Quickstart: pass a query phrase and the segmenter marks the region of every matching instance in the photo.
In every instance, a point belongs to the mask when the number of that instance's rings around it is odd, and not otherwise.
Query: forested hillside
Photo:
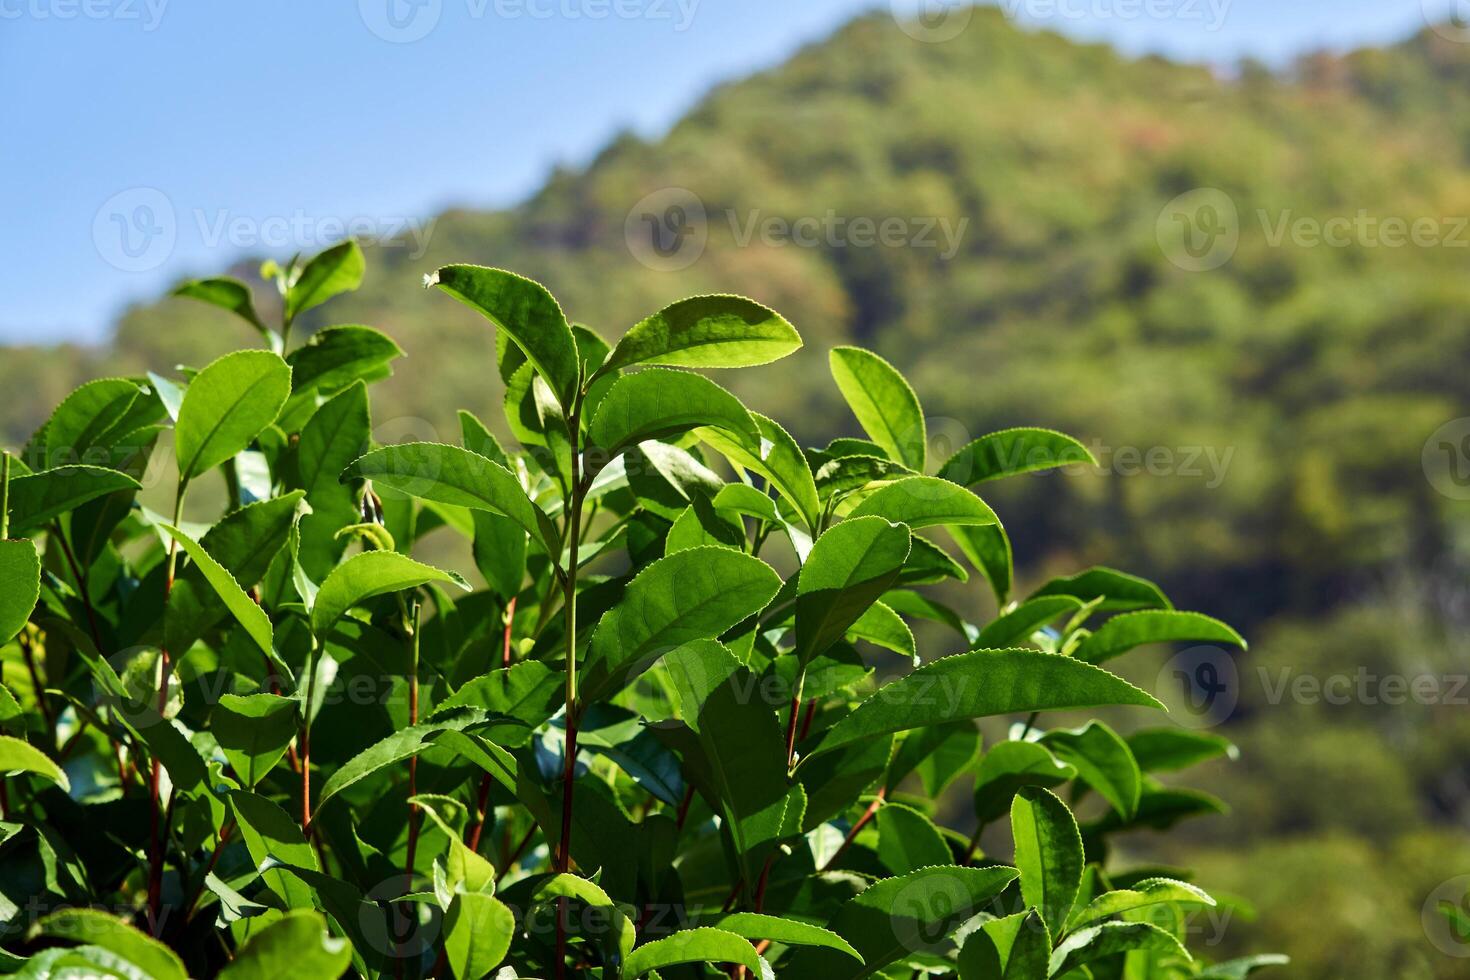
[[[584,170],[558,172],[525,204],[505,212],[448,211],[436,220],[426,255],[387,242],[369,249],[365,288],[330,308],[332,321],[377,325],[407,351],[374,407],[385,438],[453,439],[456,405],[492,418],[502,393],[484,320],[420,290],[423,273],[453,260],[508,267],[548,284],[574,320],[613,335],[672,300],[699,292],[741,291],[782,312],[803,332],[808,348],[750,380],[726,378],[752,409],[787,420],[805,445],[857,431],[828,386],[784,383],[825,371],[828,346],[853,341],[878,349],[925,391],[931,434],[952,444],[1009,424],[1051,425],[1092,444],[1102,470],[1023,479],[990,500],[1025,550],[1016,557],[1026,579],[1075,570],[1099,556],[1157,578],[1181,608],[1206,610],[1242,626],[1253,647],[1239,662],[1238,706],[1223,731],[1242,745],[1242,762],[1219,768],[1214,791],[1237,809],[1232,821],[1200,820],[1188,847],[1205,853],[1210,885],[1254,897],[1266,935],[1238,917],[1221,930],[1225,950],[1280,949],[1293,954],[1295,977],[1453,977],[1458,963],[1435,955],[1419,924],[1423,898],[1445,878],[1470,869],[1470,712],[1447,695],[1432,704],[1301,704],[1274,685],[1285,674],[1463,675],[1470,667],[1465,631],[1466,503],[1437,491],[1420,462],[1426,439],[1446,422],[1470,414],[1470,169],[1470,50],[1429,31],[1390,49],[1308,58],[1284,73],[1246,64],[1231,72],[1139,58],[1016,28],[985,10],[953,41],[921,44],[884,17],[863,18],[770,71],[714,90],[661,139],[618,138]],[[227,315],[185,300],[163,299],[123,315],[108,350],[10,348],[0,360],[0,388],[36,394],[0,402],[0,425],[17,445],[72,385],[102,372],[174,362],[196,365],[250,337]],[[1205,189],[1233,207],[1238,246],[1222,265],[1180,249],[1172,200]],[[1152,688],[1168,650],[1133,677]],[[668,258],[649,248],[655,224]],[[972,581],[967,601],[989,602]]]

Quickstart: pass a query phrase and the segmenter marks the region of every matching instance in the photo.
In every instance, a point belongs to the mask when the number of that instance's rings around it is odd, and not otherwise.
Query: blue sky
[[[4,92],[0,201],[8,226],[0,241],[0,341],[40,343],[101,340],[125,302],[154,294],[180,276],[218,270],[239,256],[309,251],[348,230],[407,231],[446,205],[503,206],[533,191],[552,164],[583,164],[620,128],[655,136],[715,83],[770,65],[875,3],[869,0],[19,0],[0,0],[0,82]],[[1248,53],[1277,63],[1304,49],[1393,41],[1425,26],[1426,13],[1464,0],[996,0],[1018,20],[1142,52],[1224,62]],[[942,11],[946,0],[883,0],[878,9],[911,12],[926,2]]]

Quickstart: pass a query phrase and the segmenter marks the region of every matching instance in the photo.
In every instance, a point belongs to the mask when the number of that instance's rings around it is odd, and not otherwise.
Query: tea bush
[[[931,461],[920,399],[885,360],[855,347],[831,351],[831,375],[865,435],[809,450],[697,370],[758,367],[800,347],[798,332],[777,313],[740,296],[696,296],[652,314],[612,344],[566,316],[544,287],[506,271],[459,264],[426,279],[491,322],[512,452],[467,411],[458,443],[373,444],[368,385],[389,375],[399,347],[369,326],[331,326],[292,346],[297,317],[361,283],[363,254],[352,242],[263,273],[281,292],[279,329],[267,325],[241,281],[187,282],[178,293],[234,311],[259,332],[264,346],[171,374],[97,380],[74,391],[17,457],[5,454],[0,529],[1,724],[0,973],[28,977],[591,977],[696,976],[1049,978],[1241,978],[1280,957],[1211,964],[1186,950],[1191,918],[1217,903],[1185,873],[1118,866],[1109,839],[1217,809],[1213,798],[1161,782],[1158,775],[1234,752],[1228,740],[1157,721],[1124,737],[1102,722],[1048,730],[1042,712],[1106,705],[1161,709],[1156,699],[1099,666],[1145,643],[1191,641],[1244,646],[1228,625],[1174,607],[1153,583],[1097,566],[1013,599],[1011,543],[973,486],[1091,460],[1081,443],[1042,428],[998,431]],[[1003,612],[982,626],[924,591],[975,571]],[[462,537],[485,587],[413,557],[433,531]],[[977,830],[965,835],[938,823],[937,799],[956,784],[973,793]],[[205,480],[228,502],[210,523],[185,521],[185,498]],[[909,621],[952,631],[946,657],[919,652]],[[139,502],[144,480],[175,473],[164,515]],[[1012,716],[1009,738],[982,749],[977,718]],[[981,830],[1008,822],[1013,854],[982,852]]]

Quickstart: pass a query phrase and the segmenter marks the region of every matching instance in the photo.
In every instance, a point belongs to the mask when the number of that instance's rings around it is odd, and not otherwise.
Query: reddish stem
[[[791,701],[786,737],[787,765],[789,771],[793,759],[798,727],[798,720],[801,709],[800,695],[794,695]]]
[[[692,785],[687,788],[678,810],[676,825],[677,829],[682,830],[686,822],[694,796],[695,791]]]
[[[814,720],[818,699],[814,698],[808,701],[800,732],[799,739],[803,741],[808,737]]]
[[[879,790],[873,801],[859,819],[853,824],[839,848],[822,867],[818,873],[829,871],[835,865],[849,847],[858,834],[874,816],[884,803],[886,792],[886,788]]]

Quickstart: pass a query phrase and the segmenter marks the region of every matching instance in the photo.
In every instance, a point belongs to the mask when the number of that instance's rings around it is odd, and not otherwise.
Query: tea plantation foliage
[[[885,360],[853,346],[830,351],[831,377],[865,435],[810,449],[700,372],[765,365],[798,349],[801,337],[780,314],[739,296],[697,295],[648,316],[610,344],[529,279],[484,266],[446,265],[425,282],[489,320],[482,347],[453,354],[498,367],[513,450],[466,410],[457,443],[373,444],[369,391],[402,353],[387,335],[364,325],[331,326],[294,345],[295,318],[362,282],[364,256],[352,242],[263,273],[282,294],[280,325],[266,325],[240,281],[191,281],[179,293],[232,311],[258,331],[262,344],[197,367],[91,382],[75,390],[4,470],[0,530],[0,771],[0,973],[25,977],[438,977],[957,976],[968,979],[1244,977],[1280,956],[1213,964],[1187,950],[1191,921],[1217,903],[1187,872],[1132,867],[1109,852],[1113,835],[1215,811],[1211,797],[1163,784],[1157,775],[1235,753],[1224,737],[1172,726],[1155,698],[1104,668],[1139,645],[1180,640],[1244,646],[1230,626],[1175,607],[1153,583],[1102,566],[1014,595],[1008,535],[975,488],[1022,473],[1091,463],[1087,448],[1057,431],[1020,428],[983,435],[946,459],[930,458],[920,398]],[[463,537],[479,584],[413,557],[429,533]],[[1053,728],[1048,711],[1123,705],[1140,720],[1125,739],[1103,722]],[[944,581],[993,594],[1002,614],[983,624],[925,591]],[[934,799],[957,784],[973,796],[978,829],[937,825]],[[923,619],[950,631],[945,648],[918,650],[909,624]],[[139,501],[160,467],[169,474],[164,514]],[[982,745],[976,719],[1009,715],[1009,738]],[[1007,825],[1013,846],[987,854],[980,832]],[[208,516],[184,506],[193,499],[228,501]]]

